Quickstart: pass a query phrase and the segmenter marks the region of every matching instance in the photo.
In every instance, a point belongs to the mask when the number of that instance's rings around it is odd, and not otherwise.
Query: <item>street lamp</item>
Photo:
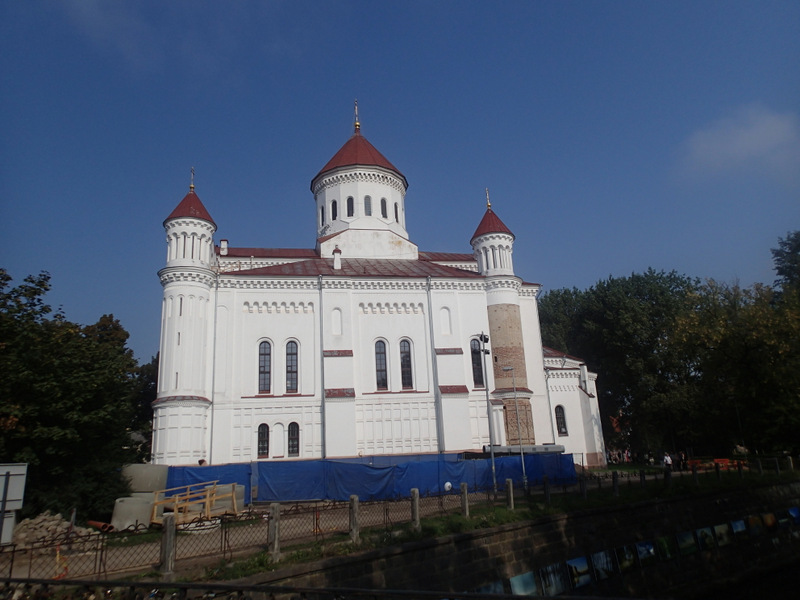
[[[501,368],[505,372],[511,372],[512,374],[513,394],[518,432],[518,437],[522,469],[523,481],[523,487],[527,492],[527,482],[526,469],[524,459],[524,453],[522,443],[522,435],[520,422],[519,411],[515,378],[514,366],[505,366]]]
[[[480,350],[482,357],[482,361],[483,381],[485,389],[488,421],[489,429],[491,466],[492,473],[493,491],[496,495],[498,491],[496,475],[494,447],[495,442],[494,437],[493,418],[489,394],[489,389],[486,365],[486,356],[490,352],[485,348],[485,344],[489,341],[489,337],[482,332],[478,337],[480,344]]]

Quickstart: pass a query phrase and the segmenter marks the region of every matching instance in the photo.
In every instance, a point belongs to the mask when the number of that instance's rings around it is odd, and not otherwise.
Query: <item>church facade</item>
[[[353,135],[310,182],[315,203],[316,243],[312,249],[237,248],[225,239],[215,242],[216,224],[192,187],[165,221],[168,260],[159,275],[163,290],[158,395],[154,404],[153,463],[167,465],[240,462],[481,451],[493,441],[496,448],[561,446],[588,467],[606,463],[593,374],[579,360],[542,347],[537,304],[538,284],[526,283],[513,273],[513,234],[488,203],[471,239],[472,253],[423,252],[410,240],[406,227],[406,178],[362,134],[357,119]]]

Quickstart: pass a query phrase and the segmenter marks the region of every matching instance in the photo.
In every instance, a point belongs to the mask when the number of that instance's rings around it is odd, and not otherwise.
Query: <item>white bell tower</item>
[[[417,260],[418,256],[417,246],[410,242],[406,228],[405,195],[408,185],[404,176],[362,135],[356,102],[355,111],[354,134],[311,181],[311,188],[316,204],[317,249],[322,257],[331,257],[335,248],[339,247],[342,259],[361,258]]]
[[[215,256],[213,238],[217,226],[196,194],[192,182],[189,192],[164,222],[167,245],[166,266],[158,272],[163,288],[159,371],[157,399],[154,403],[153,442],[153,462],[157,464],[195,463],[202,458],[207,459],[207,423],[211,402],[211,344],[209,323],[213,316],[212,291],[215,279]]]

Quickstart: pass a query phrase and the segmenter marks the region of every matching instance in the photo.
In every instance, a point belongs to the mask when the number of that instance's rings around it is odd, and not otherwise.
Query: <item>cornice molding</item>
[[[392,290],[423,292],[427,290],[427,283],[425,279],[419,278],[397,278],[377,279],[373,278],[355,279],[350,277],[324,276],[322,280],[323,290],[376,291]],[[315,275],[304,278],[271,277],[233,278],[226,277],[222,272],[219,282],[220,289],[231,290],[278,290],[319,291],[319,281]],[[484,291],[488,288],[485,280],[479,279],[462,280],[458,279],[431,279],[431,287],[433,291]]]
[[[486,277],[486,291],[490,292],[498,290],[512,290],[519,293],[522,288],[522,280],[516,277],[496,276]]]
[[[405,194],[406,188],[401,179],[390,171],[377,167],[373,167],[374,170],[367,170],[363,167],[358,169],[346,168],[346,170],[340,170],[334,171],[318,180],[314,186],[313,193],[316,196],[320,191],[345,184],[350,183],[370,183],[387,186],[397,191],[403,195]]]
[[[166,232],[169,234],[170,230],[189,227],[195,229],[205,230],[213,234],[216,230],[216,226],[213,224],[203,219],[187,217],[185,217],[171,219],[164,226]]]
[[[152,408],[156,408],[178,406],[201,407],[207,407],[211,405],[210,400],[204,397],[188,395],[178,395],[176,396],[168,396],[160,397],[151,403]]]
[[[215,276],[212,270],[201,267],[175,266],[162,268],[158,273],[162,287],[172,283],[198,283],[210,288],[214,282]]]

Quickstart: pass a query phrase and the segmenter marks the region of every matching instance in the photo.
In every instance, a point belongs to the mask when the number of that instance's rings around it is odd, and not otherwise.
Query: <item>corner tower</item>
[[[193,183],[188,193],[164,222],[167,246],[166,266],[158,272],[163,289],[159,371],[157,399],[154,403],[153,442],[153,462],[157,464],[195,463],[202,458],[207,458],[207,423],[211,400],[210,354],[211,350],[211,293],[215,279],[213,234],[216,230],[215,223],[195,192]]]
[[[535,443],[530,400],[532,394],[528,384],[519,297],[522,281],[514,275],[512,256],[515,236],[493,211],[487,190],[487,209],[471,240],[474,256],[478,264],[479,271],[486,279],[487,306],[494,380],[497,388],[493,394],[503,401],[507,444],[512,445]]]
[[[362,135],[356,104],[354,133],[313,179],[311,185],[316,207],[317,239],[317,250],[322,257],[332,257],[334,249],[339,248],[342,258],[418,259],[418,249],[409,239],[406,229],[405,195],[408,185],[404,176]]]

